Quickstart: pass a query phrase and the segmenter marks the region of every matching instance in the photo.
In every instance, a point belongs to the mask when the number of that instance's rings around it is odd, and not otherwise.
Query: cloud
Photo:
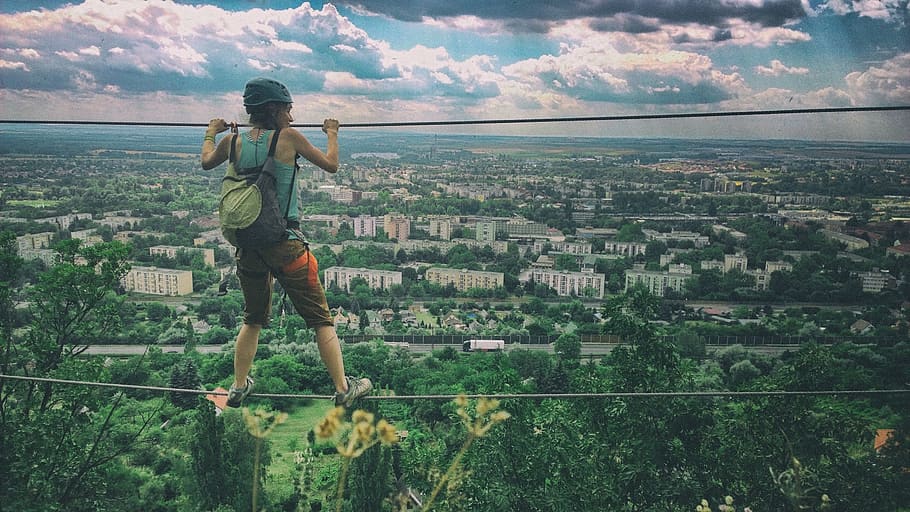
[[[347,68],[360,77],[377,78],[392,76],[397,72],[382,67],[382,46],[327,4],[319,11],[305,3],[298,8],[281,11],[254,9],[242,12],[226,11],[214,6],[181,5],[170,2],[132,2],[110,3],[99,0],[88,0],[78,5],[67,5],[58,9],[0,15],[0,53],[20,52],[19,58],[4,58],[10,62],[22,62],[28,65],[4,67],[2,86],[15,89],[62,90],[78,82],[82,88],[96,83],[97,92],[104,92],[109,84],[128,94],[160,90],[187,93],[202,91],[226,92],[240,89],[245,80],[260,73],[271,73],[297,91],[318,91],[322,86],[324,71]],[[331,48],[327,51],[314,52],[313,48]],[[95,77],[87,82],[85,76]]]
[[[616,17],[620,24],[637,33],[643,26],[633,20],[652,19],[660,23],[692,23],[711,26],[723,26],[734,18],[765,26],[780,26],[808,15],[802,0],[733,0],[710,2],[699,0],[651,0],[644,2],[629,0],[602,1],[576,0],[566,0],[559,2],[548,0],[524,0],[518,7],[515,2],[464,2],[442,1],[414,2],[410,0],[340,0],[339,3],[364,11],[404,21],[419,22],[429,19],[439,20],[468,16],[505,23],[519,31],[526,26],[530,32],[538,32],[540,22],[551,26],[565,21],[581,19],[608,19]],[[623,25],[621,20],[634,21]]]
[[[855,98],[858,104],[869,105],[905,105],[910,104],[910,53],[904,53],[886,61],[879,66],[869,67],[866,71],[849,73],[845,78],[850,95]]]
[[[857,14],[862,17],[898,23],[906,23],[908,19],[908,5],[906,0],[830,0],[817,7],[818,11],[823,11],[827,10],[839,15]]]
[[[578,99],[622,103],[665,104],[705,104],[733,98],[748,90],[740,74],[718,69],[709,57],[697,53],[674,50],[643,52],[622,52],[599,41],[590,44],[564,45],[559,55],[545,55],[535,59],[529,59],[503,67],[503,74],[512,79],[538,88],[553,90]]]
[[[770,66],[758,65],[753,68],[756,73],[760,75],[771,76],[780,76],[784,74],[789,74],[804,75],[809,73],[809,69],[804,67],[789,67],[785,65],[778,59],[771,60]]]

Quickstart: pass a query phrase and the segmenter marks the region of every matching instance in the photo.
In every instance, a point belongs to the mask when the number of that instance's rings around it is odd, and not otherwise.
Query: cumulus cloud
[[[529,59],[503,67],[503,73],[511,79],[537,87],[557,91],[579,99],[623,103],[666,104],[692,104],[711,103],[736,97],[747,89],[742,77],[736,71],[728,72],[717,68],[709,57],[697,53],[674,50],[645,53],[622,52],[614,48],[596,44],[564,45],[559,55],[545,55],[535,59]]]
[[[804,67],[789,67],[785,65],[778,59],[771,60],[770,66],[759,65],[754,67],[754,71],[759,75],[772,76],[780,76],[786,74],[804,75],[809,73],[809,69]]]
[[[629,30],[639,31],[644,27],[636,22],[645,19],[653,19],[663,23],[693,23],[712,26],[722,26],[732,19],[739,19],[765,26],[780,26],[808,15],[802,0],[731,0],[720,2],[706,2],[699,0],[651,0],[646,2],[569,0],[554,3],[550,0],[524,0],[518,8],[515,2],[458,2],[446,1],[414,2],[410,0],[340,0],[340,4],[349,5],[360,10],[386,16],[400,20],[416,22],[432,19],[438,20],[468,16],[507,23],[517,30],[527,26],[531,32],[538,32],[540,22],[550,25],[565,21],[579,19],[610,19],[615,17],[619,21],[625,20]]]
[[[170,2],[130,2],[110,3],[99,0],[88,0],[78,5],[67,5],[57,9],[0,15],[0,30],[4,35],[0,48],[4,55],[17,54],[19,58],[4,58],[10,62],[28,62],[23,66],[6,66],[3,78],[3,87],[48,90],[63,89],[77,82],[83,87],[95,85],[100,93],[110,84],[127,93],[161,90],[187,93],[202,90],[222,92],[238,89],[248,77],[265,72],[273,73],[297,90],[314,91],[322,87],[322,72],[338,68],[353,70],[358,76],[374,77],[394,76],[395,70],[383,69],[380,46],[328,4],[318,11],[306,3],[297,8],[282,11],[254,9],[243,12],[226,11],[214,6],[182,5]],[[314,52],[312,48],[327,48],[332,45],[339,50],[332,52]],[[90,75],[95,79],[88,81],[83,78]],[[237,80],[223,80],[232,75]]]
[[[905,105],[910,103],[910,53],[904,53],[886,61],[878,66],[873,66],[864,71],[852,72],[845,77],[850,95],[856,99],[858,103],[866,105],[889,104]]]
[[[908,5],[906,0],[829,0],[818,7],[818,11],[830,11],[839,15],[845,15],[854,13],[862,17],[864,17],[892,22],[905,23],[908,18]]]

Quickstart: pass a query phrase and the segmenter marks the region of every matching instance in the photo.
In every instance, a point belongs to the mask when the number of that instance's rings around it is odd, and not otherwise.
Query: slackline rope
[[[564,117],[520,118],[461,120],[415,121],[343,123],[342,128],[406,127],[460,125],[518,124],[539,123],[560,123],[670,119],[759,116],[836,113],[910,111],[910,105],[899,105],[895,106],[873,106],[784,109],[734,111],[721,111],[674,113]],[[209,123],[151,122],[138,121],[44,120],[0,120],[0,124],[48,124],[71,125],[109,125],[132,126],[189,127],[206,127]],[[310,128],[321,128],[322,124],[310,124],[292,124],[293,127]],[[243,123],[237,126],[248,126]]]
[[[910,389],[888,389],[884,390],[831,390],[809,391],[716,391],[694,392],[626,392],[578,393],[502,394],[456,394],[434,395],[373,395],[362,397],[361,400],[452,400],[460,396],[472,399],[483,398],[494,399],[573,399],[596,398],[699,398],[722,397],[736,398],[744,397],[799,396],[862,396],[908,394]],[[210,391],[199,389],[190,389],[71,380],[0,374],[1,379],[71,385],[79,385],[203,395],[227,396],[228,392]],[[334,397],[326,395],[251,393],[250,397],[301,399],[329,399]]]

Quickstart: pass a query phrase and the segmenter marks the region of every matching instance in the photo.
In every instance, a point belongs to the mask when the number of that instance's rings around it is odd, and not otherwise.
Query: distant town
[[[731,333],[739,336],[906,336],[910,308],[910,146],[847,143],[574,139],[345,133],[341,169],[336,175],[304,165],[299,176],[301,224],[318,261],[340,332],[349,334],[600,334],[601,306],[611,296],[641,287],[664,300],[662,319],[669,332]],[[204,173],[199,167],[191,133],[184,134],[168,147],[161,133],[104,146],[105,135],[61,144],[61,154],[35,154],[28,138],[14,139],[0,156],[0,231],[13,231],[20,257],[33,263],[34,272],[55,264],[54,243],[77,238],[84,246],[117,240],[131,247],[132,268],[122,281],[122,292],[139,304],[163,302],[174,321],[189,321],[201,336],[213,328],[232,329],[234,322],[205,305],[220,300],[216,291],[223,280],[232,280],[233,249],[222,237],[215,212],[221,169]]]

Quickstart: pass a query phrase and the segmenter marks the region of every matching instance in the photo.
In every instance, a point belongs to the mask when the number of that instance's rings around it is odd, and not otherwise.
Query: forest
[[[80,354],[84,347],[121,329],[119,310],[125,299],[113,291],[127,268],[128,247],[116,242],[83,247],[76,240],[58,245],[58,264],[42,271],[27,288],[18,277],[25,263],[15,255],[15,238],[5,234],[0,245],[0,373],[0,393],[0,509],[24,511],[441,510],[756,510],[905,510],[910,500],[910,453],[906,391],[910,368],[910,344],[905,342],[823,345],[808,344],[774,359],[735,346],[703,357],[688,357],[661,335],[658,299],[636,289],[603,302],[604,331],[633,341],[598,361],[581,360],[579,336],[565,333],[554,344],[554,355],[518,349],[486,354],[463,354],[447,348],[422,357],[375,342],[344,346],[347,373],[371,377],[382,400],[361,400],[356,411],[338,411],[319,398],[252,397],[241,410],[229,409],[220,414],[198,394],[66,384],[27,379],[42,378],[210,391],[231,381],[232,357],[230,341],[221,353],[204,356],[193,350],[196,340],[186,336],[185,354],[165,354],[153,346],[142,356],[112,360]],[[258,394],[325,395],[331,388],[314,345],[276,337],[260,348],[254,368]],[[395,400],[394,395],[510,395],[504,399]],[[624,393],[616,396],[559,397],[564,394]],[[875,446],[876,433],[890,433],[883,446]],[[890,393],[849,394],[869,390],[897,390]]]

